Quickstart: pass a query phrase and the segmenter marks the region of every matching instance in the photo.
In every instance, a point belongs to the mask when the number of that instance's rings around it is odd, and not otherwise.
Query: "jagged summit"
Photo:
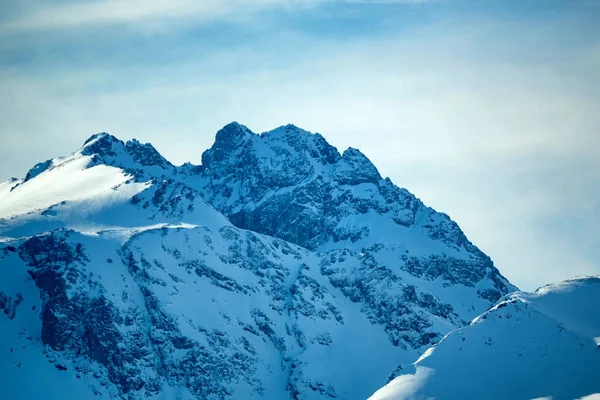
[[[382,179],[377,169],[365,155],[357,149],[350,147],[342,155],[341,159],[337,164],[334,173],[335,180],[341,184],[375,183]]]
[[[302,129],[292,124],[289,124],[260,134],[261,138],[266,141],[276,141],[288,146],[296,152],[303,153],[307,156],[309,162],[316,161],[322,165],[333,164],[337,162],[340,158],[340,154],[336,148],[328,143],[324,137],[318,133],[312,133]]]
[[[139,164],[145,166],[150,166],[154,165],[159,166],[165,169],[174,167],[169,161],[168,161],[149,143],[144,144],[135,139],[126,142],[125,147],[128,153],[132,156],[134,161]]]
[[[49,168],[52,164],[52,160],[51,159],[40,163],[38,163],[28,171],[24,179],[25,182],[35,177]]]
[[[244,138],[254,135],[252,131],[245,126],[239,123],[234,121],[226,125],[217,132],[215,138],[215,142],[214,146],[226,146],[226,147],[237,144],[244,140]]]
[[[241,164],[259,169],[261,174],[272,177],[272,185],[285,186],[290,186],[305,178],[312,173],[317,172],[322,166],[335,163],[340,159],[340,155],[336,148],[328,144],[326,140],[319,134],[314,134],[290,124],[260,134],[256,134],[243,125],[234,122],[227,125],[218,131],[213,146],[202,154],[202,166],[220,175],[226,174],[238,169]]]
[[[99,133],[92,134],[84,143],[81,149],[82,151],[86,148],[96,146],[100,147],[110,146],[111,143],[120,142],[122,145],[123,143],[121,140],[111,134],[104,132],[97,132]]]
[[[232,122],[223,127],[217,132],[213,146],[202,154],[202,167],[209,167],[213,161],[217,162],[224,159],[229,156],[240,153],[239,149],[243,147],[246,140],[252,137],[253,133],[246,127],[236,122]]]
[[[140,178],[143,173],[140,169],[140,166],[149,167],[153,166],[158,167],[164,170],[174,169],[174,166],[168,161],[149,143],[143,144],[135,139],[130,140],[125,143],[111,134],[103,132],[95,134],[86,140],[79,153],[85,156],[91,156],[94,164],[102,164],[119,167],[127,170]]]
[[[101,131],[103,132],[98,132],[93,134],[87,139],[84,142],[83,147],[91,143],[101,139],[106,139],[110,141],[118,141],[120,140],[113,135],[107,132]]]
[[[85,141],[79,152],[85,156],[96,156],[103,159],[110,157],[114,157],[124,152],[125,143],[119,139],[112,135],[104,132],[93,135]]]
[[[234,121],[221,128],[217,133],[213,146],[202,154],[202,164],[198,166],[188,162],[182,168],[195,170],[215,167],[217,161],[241,157],[242,161],[253,163],[256,158],[275,160],[270,151],[274,151],[278,155],[289,156],[292,152],[309,168],[315,161],[322,165],[333,165],[342,161],[336,168],[339,172],[351,170],[356,171],[359,179],[375,180],[381,178],[373,164],[357,149],[349,148],[342,154],[321,135],[304,130],[293,124],[288,124],[260,134],[254,133],[246,126]],[[110,133],[101,132],[92,135],[84,143],[78,154],[94,157],[94,164],[104,164],[128,169],[131,162],[146,166],[159,166],[165,169],[173,167],[150,143],[143,144],[135,139],[124,142]],[[58,161],[48,160],[33,167],[25,180],[30,179]],[[134,159],[129,161],[122,158],[130,158]]]
[[[215,161],[220,161],[237,157],[245,157],[244,161],[250,161],[247,151],[254,153],[252,157],[273,159],[272,154],[268,154],[269,150],[274,150],[277,155],[289,155],[290,150],[302,156],[302,160],[310,164],[315,161],[322,165],[333,164],[343,161],[339,168],[356,170],[360,175],[363,171],[359,171],[366,167],[365,176],[370,176],[372,180],[380,177],[375,167],[360,150],[350,147],[342,154],[333,146],[329,144],[321,134],[307,131],[293,124],[284,125],[269,131],[257,134],[244,125],[233,120],[217,132],[213,146],[202,154],[202,166],[196,166],[188,162],[186,168],[195,167],[209,168],[215,165]],[[166,168],[173,166],[149,143],[142,144],[136,139],[124,142],[108,132],[101,132],[92,135],[84,143],[79,153],[83,155],[97,157],[96,163],[102,163],[126,168],[125,164],[114,159],[126,153],[133,158],[135,162],[145,166],[156,165]],[[31,177],[44,170],[53,160],[49,160],[38,164],[31,170]],[[260,150],[267,151],[264,155]]]
[[[61,166],[77,164],[85,168],[101,165],[116,167],[121,169],[139,181],[147,180],[152,178],[163,177],[167,173],[175,172],[175,167],[168,161],[149,143],[143,144],[135,139],[125,142],[106,132],[101,132],[90,136],[79,150],[68,156],[51,159],[38,163],[28,171],[20,185],[29,181],[44,172],[49,171]]]

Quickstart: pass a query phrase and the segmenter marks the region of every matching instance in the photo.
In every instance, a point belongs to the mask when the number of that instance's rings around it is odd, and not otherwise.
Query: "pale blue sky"
[[[134,137],[154,144],[171,162],[200,162],[201,152],[210,146],[218,128],[235,119],[258,132],[289,123],[320,133],[341,150],[349,146],[361,148],[385,175],[458,222],[470,239],[493,258],[502,272],[519,287],[529,289],[577,274],[600,273],[600,44],[600,1],[497,1],[433,0],[429,1],[243,0],[87,0],[11,0],[0,2],[0,179],[23,175],[34,163],[76,150],[93,132],[108,131],[125,140]]]

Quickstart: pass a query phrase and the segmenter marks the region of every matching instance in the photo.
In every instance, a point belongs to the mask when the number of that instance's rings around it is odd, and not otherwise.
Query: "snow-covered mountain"
[[[556,400],[572,400],[594,395],[600,396],[600,276],[568,280],[558,284],[545,286],[532,293],[516,292],[505,297],[489,310],[475,319],[467,326],[452,332],[438,344],[430,348],[413,364],[402,365],[395,371],[398,376],[372,396],[371,400],[430,399],[527,399],[546,398]]]
[[[425,349],[486,310],[514,288],[448,216],[431,209],[406,190],[381,177],[370,161],[356,148],[341,154],[322,137],[289,125],[258,135],[235,122],[218,131],[214,145],[202,155],[202,165],[173,166],[150,145],[132,141],[125,143],[106,133],[94,135],[76,153],[35,165],[25,177],[0,184],[0,310],[0,363],[3,398],[87,399],[91,397],[189,399],[254,398],[275,399],[364,399],[381,387],[398,364],[412,362]]]

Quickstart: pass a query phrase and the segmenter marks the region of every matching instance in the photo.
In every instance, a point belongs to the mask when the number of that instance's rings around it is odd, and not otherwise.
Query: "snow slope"
[[[570,280],[540,288],[534,293],[517,292],[506,297],[488,311],[473,320],[468,326],[451,333],[435,346],[430,348],[413,364],[401,365],[397,371],[400,375],[372,396],[371,400],[395,399],[525,399],[544,398],[572,400],[600,393],[600,277],[587,277]]]
[[[321,136],[289,126],[259,135],[234,122],[218,132],[214,146],[202,155],[203,165],[174,167],[150,145],[133,140],[125,143],[106,133],[94,135],[74,154],[36,164],[24,178],[0,184],[0,308],[1,394],[6,398],[65,398],[65,387],[73,400],[99,395],[105,398],[219,399],[223,398],[364,399],[384,384],[397,363],[413,361],[422,351],[491,306],[499,298],[514,290],[485,254],[467,240],[453,220],[424,205],[409,192],[380,177],[375,167],[356,149],[347,149],[342,155]],[[28,385],[35,370],[36,385]]]

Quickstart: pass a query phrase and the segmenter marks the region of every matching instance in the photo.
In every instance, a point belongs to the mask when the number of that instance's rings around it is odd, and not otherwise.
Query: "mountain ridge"
[[[395,372],[396,377],[372,396],[370,400],[396,400],[422,398],[501,399],[523,399],[546,398],[572,400],[600,394],[600,310],[597,303],[600,292],[600,275],[573,278],[557,283],[543,286],[532,293],[518,292],[507,295],[487,311],[473,320],[466,326],[449,333],[436,345],[430,348],[414,363],[399,366]]]
[[[6,278],[0,286],[7,323],[0,328],[0,335],[14,351],[7,366],[15,383],[22,381],[28,354],[45,355],[45,364],[35,364],[49,377],[63,371],[58,380],[107,397],[132,398],[171,396],[184,399],[238,397],[250,398],[339,399],[365,398],[379,388],[399,362],[410,362],[423,350],[490,307],[498,299],[516,289],[500,274],[489,257],[470,242],[452,219],[424,205],[416,196],[381,177],[375,166],[359,150],[350,148],[341,154],[322,137],[289,124],[258,135],[239,123],[230,123],[217,132],[214,145],[202,154],[202,165],[173,166],[150,145],[134,140],[124,142],[105,132],[91,136],[77,152],[37,165],[25,179],[0,185],[0,275]],[[94,322],[89,310],[102,317]],[[48,390],[59,390],[48,382]]]

